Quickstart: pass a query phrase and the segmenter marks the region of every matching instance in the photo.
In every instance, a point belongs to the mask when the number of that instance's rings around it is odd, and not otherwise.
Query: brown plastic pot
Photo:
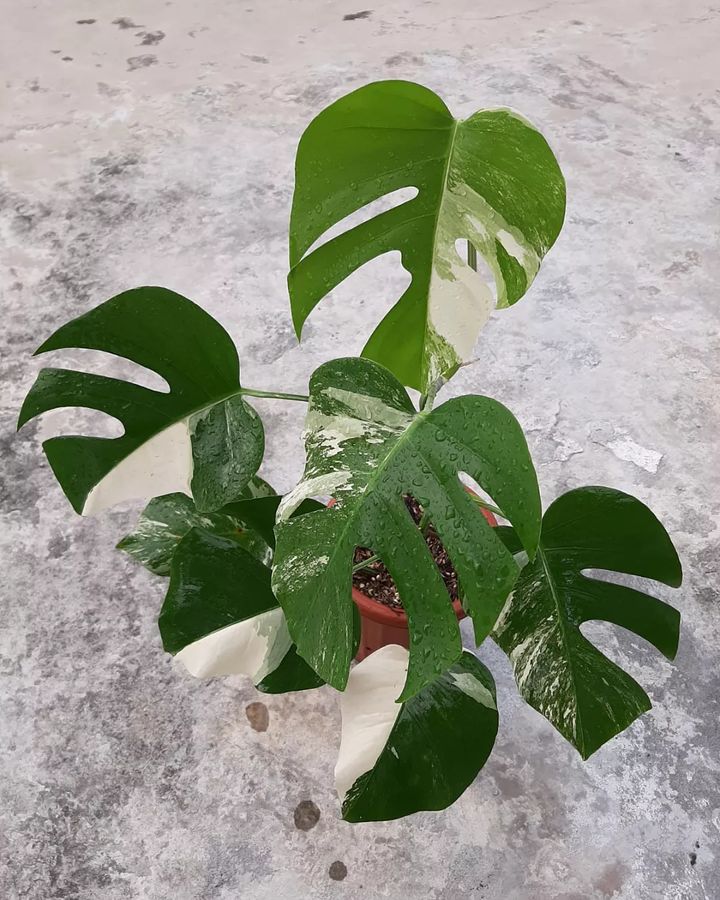
[[[360,661],[379,648],[391,644],[397,644],[409,649],[408,619],[404,611],[391,608],[370,597],[353,587],[351,595],[361,615],[361,639],[356,659]],[[462,620],[466,615],[459,600],[455,600],[452,605],[458,620]],[[481,507],[481,511],[491,526],[496,527],[497,521],[490,511]]]

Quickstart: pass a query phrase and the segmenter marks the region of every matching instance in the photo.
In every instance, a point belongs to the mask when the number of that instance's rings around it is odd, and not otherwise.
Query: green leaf
[[[117,548],[124,551],[155,574],[165,576],[170,574],[171,560],[180,541],[193,527],[200,527],[217,535],[234,541],[263,563],[270,564],[274,542],[272,524],[280,498],[266,498],[233,505],[214,513],[199,513],[192,499],[183,494],[177,493],[154,498],[144,509],[134,530],[118,543]],[[270,517],[269,535],[267,529],[257,529],[256,522]],[[250,508],[253,503],[270,507],[256,512]]]
[[[128,499],[146,498],[176,491],[190,492],[193,464],[190,419],[200,417],[202,457],[199,462],[203,497],[212,496],[207,448],[218,421],[227,420],[229,414],[215,406],[230,401],[236,438],[241,406],[238,356],[230,337],[215,320],[188,299],[160,287],[144,287],[122,293],[63,326],[38,349],[37,353],[67,348],[91,348],[126,358],[161,375],[169,385],[169,392],[158,391],[110,377],[69,370],[48,368],[41,370],[21,409],[18,426],[51,409],[76,406],[99,410],[119,420],[126,429],[121,437],[64,436],[48,439],[43,446],[54,473],[75,510],[88,515]],[[242,478],[254,474],[253,467],[261,455],[262,426],[247,408],[244,415],[252,420],[252,432],[245,446],[248,456],[244,468],[233,462],[231,492],[237,497],[243,488]],[[201,414],[210,412],[209,423]]]
[[[342,740],[335,775],[344,820],[352,822],[391,820],[423,810],[441,810],[452,804],[473,781],[489,756],[497,734],[498,716],[494,681],[489,671],[474,655],[465,651],[453,666],[415,696],[402,704],[394,702],[408,667],[408,652],[403,648],[391,644],[372,654],[351,671],[346,692],[341,696]]]
[[[353,647],[351,584],[354,547],[369,547],[382,558],[400,592],[409,622],[411,656],[403,700],[417,692],[460,658],[461,646],[458,624],[439,571],[404,503],[403,495],[410,494],[424,507],[458,573],[466,608],[472,617],[478,644],[489,633],[517,576],[517,566],[459,480],[460,471],[469,474],[501,505],[530,555],[535,552],[540,526],[540,501],[535,473],[522,431],[509,410],[490,398],[469,396],[448,401],[431,412],[416,413],[402,385],[387,370],[367,359],[338,359],[321,366],[312,376],[305,434],[307,459],[303,480],[279,505],[273,585],[300,653],[327,682],[341,691],[346,685]],[[336,497],[336,505],[290,519],[289,515],[304,498],[323,495]]]
[[[199,528],[192,528],[180,542],[172,560],[170,583],[159,621],[164,648],[179,659],[193,676],[200,677],[247,674],[264,690],[275,692],[309,689],[324,683],[297,655],[288,631],[284,615],[271,590],[270,570],[236,542]]]
[[[294,692],[320,687],[325,683],[297,653],[297,648],[293,645],[288,651],[279,666],[256,684],[257,689],[263,692],[272,694]]]
[[[246,403],[240,394],[191,417],[190,423],[193,463],[191,490],[198,509],[202,511],[213,511],[238,498],[261,464],[264,453],[264,432],[261,420],[253,408]]]
[[[582,570],[599,569],[652,579],[675,587],[681,585],[681,565],[668,534],[652,512],[635,497],[606,487],[583,487],[564,494],[549,507],[543,519],[541,540],[537,555],[523,570],[495,628],[494,638],[510,658],[522,697],[551,722],[585,759],[651,707],[649,697],[634,680],[601,653],[581,634],[580,625],[593,619],[621,625],[652,644],[671,660],[677,651],[680,615],[673,607],[636,589],[586,576]]]
[[[498,308],[514,304],[529,288],[541,261],[558,236],[565,212],[565,183],[555,158],[544,138],[524,118],[507,109],[482,110],[463,120],[454,119],[441,99],[425,87],[405,81],[382,81],[362,87],[330,105],[313,120],[301,138],[296,157],[296,180],[290,227],[290,272],[288,280],[294,323],[299,336],[306,318],[323,297],[361,265],[388,251],[399,250],[412,283],[373,333],[362,354],[385,365],[405,384],[425,392],[439,375],[450,375],[470,353],[479,332],[495,305],[491,288],[455,251],[456,239],[468,239],[486,262],[494,278]],[[334,225],[361,208],[395,190],[415,186],[417,196],[346,231],[311,251],[314,242]]]

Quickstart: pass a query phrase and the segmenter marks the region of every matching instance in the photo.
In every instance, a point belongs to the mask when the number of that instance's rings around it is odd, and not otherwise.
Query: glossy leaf
[[[494,638],[511,660],[518,686],[526,701],[545,716],[586,758],[652,706],[646,692],[628,675],[593,646],[581,633],[581,624],[597,619],[620,625],[648,641],[671,660],[677,651],[680,615],[673,607],[636,589],[587,576],[583,570],[597,569],[643,577],[674,586],[681,585],[681,566],[669,536],[652,512],[640,501],[620,491],[601,487],[586,487],[567,492],[551,505],[543,518],[541,542],[536,557],[525,566],[495,628]]]
[[[303,134],[297,151],[295,188],[290,227],[290,272],[288,280],[293,316],[298,336],[308,315],[324,296],[364,263],[391,250],[400,250],[403,264],[412,277],[410,286],[372,334],[362,354],[385,365],[405,384],[424,391],[441,374],[451,374],[470,353],[478,333],[495,305],[491,286],[458,255],[454,245],[458,238],[470,241],[491,271],[499,308],[513,304],[526,292],[561,228],[565,209],[565,184],[557,162],[544,138],[524,118],[507,109],[482,110],[463,120],[455,119],[440,98],[427,88],[405,81],[381,81],[361,88],[336,101],[317,116]],[[418,188],[416,196],[344,232],[311,251],[312,245],[331,227],[369,203],[408,186]]]
[[[236,542],[199,528],[192,528],[179,544],[172,560],[170,583],[159,621],[164,648],[179,659],[193,676],[202,677],[242,674],[250,676],[257,685],[265,682],[265,691],[301,690],[318,686],[322,681],[295,653],[282,610],[273,595],[270,584],[270,570]]]
[[[461,646],[458,625],[443,582],[424,541],[406,507],[403,496],[410,493],[423,506],[458,572],[466,609],[472,617],[478,644],[489,633],[517,576],[517,566],[459,480],[460,471],[469,474],[503,507],[531,555],[535,551],[540,525],[540,503],[536,477],[522,431],[510,412],[494,400],[473,395],[451,400],[429,412],[416,413],[404,388],[387,370],[369,360],[338,359],[321,366],[312,376],[305,434],[307,459],[302,482],[280,503],[272,585],[285,612],[299,652],[326,681],[341,691],[345,687],[352,655],[351,573],[355,546],[366,546],[380,555],[398,587],[409,621],[411,656],[403,700],[416,693],[460,658]],[[289,519],[290,514],[304,498],[323,495],[336,497],[335,506]]]
[[[193,468],[191,491],[197,507],[200,511],[213,511],[239,498],[244,488],[257,471],[262,461],[264,453],[264,432],[262,423],[257,413],[239,394],[193,416],[190,421]]]
[[[406,677],[408,651],[392,644],[374,652],[352,670],[345,693],[341,696],[342,740],[335,775],[344,819],[351,822],[378,821],[398,818],[418,811],[443,809],[455,801],[473,781],[489,756],[497,734],[498,720],[494,682],[489,670],[473,655],[465,651],[453,666],[415,696],[401,704],[394,701]]]
[[[238,355],[229,336],[215,320],[188,299],[161,287],[144,287],[122,293],[63,326],[39,348],[38,353],[67,348],[90,348],[123,357],[160,374],[170,386],[167,393],[110,377],[63,369],[48,368],[41,370],[21,409],[19,426],[45,411],[65,407],[85,407],[101,411],[119,420],[126,429],[121,437],[61,436],[46,440],[43,446],[54,473],[75,510],[88,515],[123,501],[181,491],[189,494],[193,474],[192,419],[200,431],[195,443],[200,451],[199,474],[202,500],[218,500],[210,485],[211,455],[207,445],[216,444],[217,423],[229,417],[218,404],[231,403],[235,440],[241,420],[239,410],[245,408],[245,422],[252,421],[252,429],[242,447],[248,458],[241,465],[237,457],[223,475],[229,479],[220,492],[222,498],[238,495],[259,464],[262,453],[262,425],[237,396],[240,392]]]

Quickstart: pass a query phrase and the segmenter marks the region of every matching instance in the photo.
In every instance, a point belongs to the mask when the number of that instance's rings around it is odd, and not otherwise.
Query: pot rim
[[[387,606],[380,601],[365,594],[353,586],[352,591],[352,597],[362,616],[383,625],[399,628],[408,628],[408,623],[407,615],[404,609],[397,609]],[[452,601],[452,606],[459,621],[468,615],[463,608],[460,599]]]

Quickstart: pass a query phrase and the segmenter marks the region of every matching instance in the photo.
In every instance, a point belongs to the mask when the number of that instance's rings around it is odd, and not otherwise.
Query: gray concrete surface
[[[0,896],[6,898],[257,900],[366,897],[495,900],[720,898],[720,676],[718,403],[718,178],[720,12],[706,3],[627,0],[386,3],[365,8],[346,0],[164,2],[53,0],[2,3],[2,242],[2,404]],[[163,586],[112,550],[136,512],[123,508],[90,521],[73,517],[39,452],[39,439],[58,430],[57,419],[13,434],[14,418],[38,366],[29,353],[58,325],[126,287],[152,282],[177,289],[215,313],[238,339],[247,385],[301,390],[320,361],[353,352],[404,284],[395,258],[385,258],[352,278],[310,319],[302,348],[292,337],[284,280],[293,152],[304,123],[337,95],[380,76],[414,78],[438,91],[459,115],[483,106],[513,105],[547,133],[568,176],[567,226],[529,297],[493,320],[477,347],[485,362],[463,371],[447,392],[486,391],[510,405],[527,428],[547,501],[570,486],[600,482],[631,491],[653,506],[676,538],[687,573],[681,592],[664,591],[684,612],[681,647],[675,666],[620,630],[594,625],[587,631],[650,691],[655,709],[584,765],[543,719],[518,700],[507,662],[493,647],[480,650],[498,680],[502,725],[494,754],[482,775],[451,810],[393,823],[352,826],[341,822],[331,779],[340,730],[337,699],[329,689],[299,697],[259,698],[242,678],[200,684],[185,675],[162,653],[155,624]],[[265,403],[269,451],[264,472],[281,490],[291,487],[302,468],[299,406]],[[321,814],[310,831],[295,827],[294,810],[311,799]],[[267,730],[253,729],[245,706],[259,699],[267,706]],[[254,706],[249,717],[261,728],[266,714]]]

